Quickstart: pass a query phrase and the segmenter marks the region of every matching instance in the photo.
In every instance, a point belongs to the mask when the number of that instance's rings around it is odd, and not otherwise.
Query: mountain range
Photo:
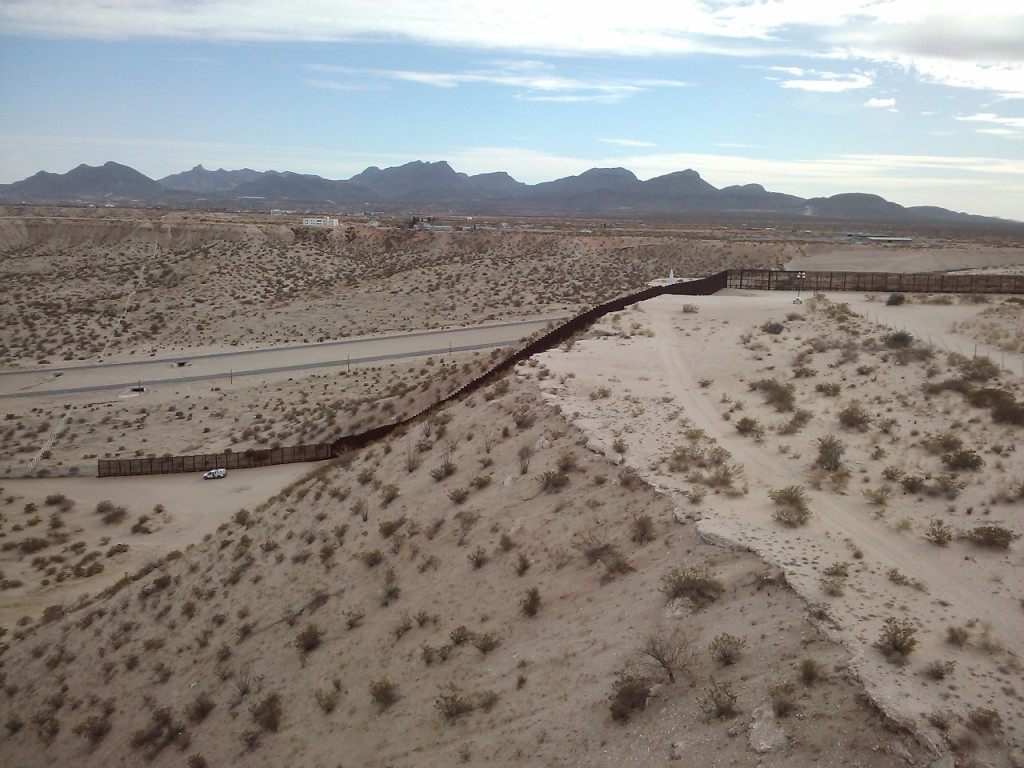
[[[0,186],[0,201],[10,203],[128,204],[188,208],[264,210],[271,208],[346,212],[369,211],[511,215],[613,216],[640,217],[647,215],[726,214],[823,218],[886,222],[963,222],[1011,224],[1005,220],[956,212],[933,206],[903,207],[873,194],[847,193],[809,199],[770,191],[758,184],[716,188],[689,169],[642,181],[625,168],[594,168],[578,175],[528,186],[503,172],[469,175],[454,171],[447,162],[414,161],[397,167],[370,167],[347,180],[331,180],[315,175],[270,171],[206,169],[200,164],[190,170],[153,180],[133,168],[110,161],[99,167],[81,165],[62,175],[41,171],[24,180]]]

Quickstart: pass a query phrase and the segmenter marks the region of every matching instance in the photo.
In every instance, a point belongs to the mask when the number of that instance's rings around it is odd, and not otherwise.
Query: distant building
[[[331,228],[339,226],[339,220],[325,217],[303,217],[302,222],[303,226],[320,227],[327,227]]]

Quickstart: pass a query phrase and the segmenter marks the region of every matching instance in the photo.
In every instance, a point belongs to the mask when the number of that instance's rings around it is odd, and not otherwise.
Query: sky
[[[444,160],[468,174],[504,171],[529,184],[581,173],[591,167],[626,167],[644,179],[691,168],[716,187],[750,183],[805,197],[855,191],[875,193],[904,205],[931,205],[1024,221],[1024,5],[1017,0],[641,0],[611,4],[562,0],[0,0],[0,183],[115,160],[156,178],[194,167],[291,171],[345,180],[368,167]]]

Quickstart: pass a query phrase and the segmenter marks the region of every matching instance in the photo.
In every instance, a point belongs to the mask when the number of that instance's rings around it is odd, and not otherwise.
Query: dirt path
[[[742,413],[772,419],[742,382],[772,375],[778,356],[792,353],[769,344],[753,364],[738,340],[743,332],[787,311],[782,297],[765,295],[698,298],[699,320],[682,325],[679,297],[660,297],[623,314],[621,326],[634,330],[627,342],[613,337],[577,342],[570,353],[552,352],[542,359],[562,381],[554,390],[555,400],[599,446],[610,446],[616,436],[628,436],[627,460],[650,481],[675,495],[680,511],[694,509],[682,494],[691,486],[685,477],[667,472],[662,462],[675,445],[685,442],[674,413],[727,449],[742,470],[748,493],[740,496],[709,495],[699,512],[702,534],[739,543],[785,569],[790,584],[811,604],[826,602],[839,630],[837,638],[854,652],[853,666],[878,704],[902,721],[913,724],[937,744],[942,737],[928,726],[928,715],[958,706],[994,708],[1018,728],[1024,720],[1014,684],[1016,660],[1024,655],[1024,619],[1016,592],[1023,559],[1016,546],[1005,556],[954,545],[942,549],[892,524],[896,511],[877,516],[861,497],[859,484],[881,467],[866,461],[862,451],[849,454],[850,488],[841,493],[826,489],[809,491],[812,519],[808,525],[790,530],[772,520],[767,490],[807,482],[815,453],[814,436],[834,431],[842,439],[863,439],[840,432],[830,412],[821,409],[822,399],[799,405],[813,409],[812,420],[799,435],[757,441],[740,435],[722,413],[741,398],[753,400]],[[987,639],[965,657],[961,656],[955,686],[926,682],[919,665],[953,655],[944,635],[948,626],[969,626]],[[895,667],[874,646],[885,618],[909,618],[917,625],[919,643],[909,667]],[[946,336],[948,317],[931,311],[902,318],[924,336],[955,350],[956,340]],[[819,584],[826,566],[849,560],[851,575],[843,595],[829,598]],[[948,505],[943,500],[916,501],[910,497],[893,500],[913,513],[917,531],[924,530],[928,516]],[[878,432],[865,439],[884,444],[894,457],[910,449]],[[879,386],[864,381],[860,398],[885,397]],[[587,397],[601,385],[614,390],[608,400]],[[893,582],[894,571],[922,588]],[[995,477],[976,484],[995,489]],[[913,414],[923,433],[930,424]],[[702,388],[702,378],[716,382]]]

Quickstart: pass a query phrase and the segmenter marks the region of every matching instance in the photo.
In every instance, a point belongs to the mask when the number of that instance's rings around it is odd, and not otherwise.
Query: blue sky
[[[530,184],[600,167],[627,167],[643,179],[692,167],[714,186],[758,182],[773,190],[808,196],[854,191],[874,192],[903,205],[935,204],[958,210],[1024,220],[1024,8],[1011,0],[930,0],[633,0],[604,8],[592,1],[382,0],[0,0],[0,183],[114,159],[155,178],[194,166],[288,170],[346,179],[370,165],[389,166],[415,160],[448,160],[455,169],[470,174],[503,170]]]

